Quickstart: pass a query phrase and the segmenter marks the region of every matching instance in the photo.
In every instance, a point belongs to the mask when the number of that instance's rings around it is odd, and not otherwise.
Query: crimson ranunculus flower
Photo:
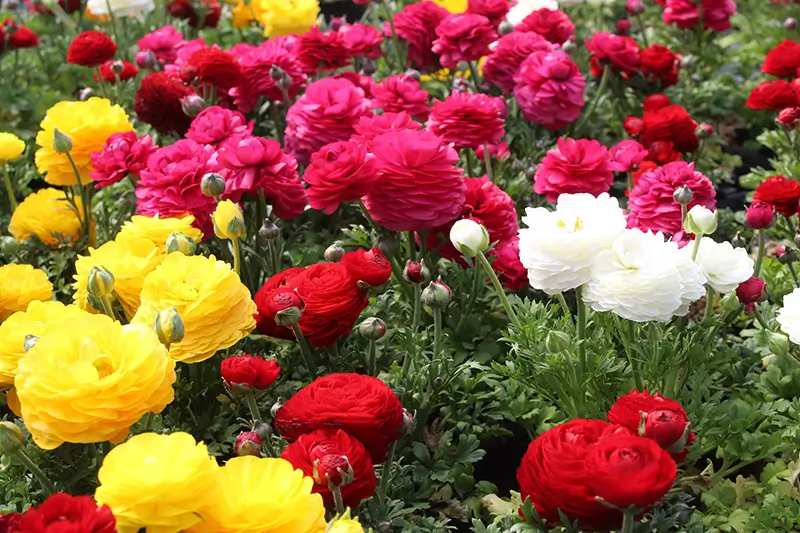
[[[786,108],[798,106],[798,96],[792,84],[784,80],[773,80],[763,82],[752,90],[746,103],[747,107],[754,110],[765,110],[780,111]]]
[[[739,301],[749,313],[753,313],[755,310],[755,304],[764,300],[766,295],[766,283],[761,279],[757,277],[752,277],[744,282],[740,283],[736,290],[736,294]]]
[[[703,28],[721,32],[731,28],[730,17],[736,13],[736,4],[734,0],[703,0],[699,2],[692,0],[664,0],[665,8],[662,15],[663,21],[667,24],[675,24],[681,28],[687,29],[696,27],[702,17]]]
[[[0,514],[0,533],[18,533],[19,529],[19,522],[22,515],[18,513]]]
[[[774,206],[777,211],[783,215],[788,217],[798,213],[798,204],[800,201],[800,183],[792,179],[788,179],[781,175],[777,175],[771,177],[759,184],[755,191],[754,196],[754,201],[762,201]]]
[[[245,387],[251,389],[264,389],[270,386],[277,378],[280,372],[280,368],[274,359],[265,359],[261,357],[246,354],[237,356],[229,357],[221,362],[220,369],[222,377],[226,385],[230,387],[235,386]]]
[[[512,238],[500,242],[489,252],[488,257],[493,259],[491,263],[493,270],[497,273],[499,281],[507,290],[516,291],[525,288],[529,285],[527,270],[521,262],[519,256],[519,236],[513,236]]]
[[[99,71],[104,81],[111,84],[115,84],[118,80],[123,81],[135,78],[138,73],[138,68],[130,62],[122,60],[111,60],[105,62],[99,67]],[[114,68],[118,68],[121,67],[120,72],[114,72]],[[97,74],[94,75],[95,79],[97,80]]]
[[[387,112],[382,114],[362,117],[355,128],[356,134],[352,136],[351,140],[358,143],[364,143],[370,146],[373,140],[380,135],[394,131],[408,129],[417,131],[421,129],[422,125],[405,112],[394,113]]]
[[[8,43],[11,50],[34,48],[39,44],[39,39],[35,32],[25,26],[15,25],[15,30],[9,32]]]
[[[433,43],[433,51],[440,55],[441,64],[446,68],[455,69],[460,61],[476,61],[490,53],[489,45],[498,39],[498,34],[485,16],[468,13],[449,14],[436,28],[437,39]]]
[[[557,147],[549,151],[540,164],[534,178],[534,191],[538,194],[546,195],[549,201],[555,202],[561,194],[589,193],[596,196],[609,190],[614,179],[611,159],[607,148],[595,140],[563,138],[558,138]]]
[[[645,112],[653,112],[666,107],[670,105],[671,101],[669,97],[663,94],[653,94],[648,96],[643,100],[642,107]]]
[[[547,8],[543,8],[534,11],[524,18],[515,28],[514,32],[534,32],[540,35],[550,42],[556,45],[562,45],[574,35],[575,31],[575,26],[566,14],[559,10],[554,10]]]
[[[171,15],[178,18],[188,20],[190,27],[194,28],[203,27],[216,28],[219,22],[221,15],[222,7],[218,0],[198,0],[201,5],[199,9],[196,10],[192,0],[169,0],[168,6],[168,10]],[[198,20],[201,12],[203,15],[203,21]]]
[[[784,109],[780,111],[776,120],[781,126],[785,128],[790,130],[796,127],[800,121],[800,107],[790,107]]]
[[[679,74],[679,57],[671,50],[665,46],[654,44],[641,51],[641,70],[644,76],[653,81],[658,80],[662,89],[674,85],[678,82]]]
[[[223,91],[227,90],[239,84],[241,77],[241,69],[236,59],[232,54],[210,46],[207,46],[191,54],[187,59],[186,64],[196,69],[196,79],[199,83],[212,85]]]
[[[315,26],[300,36],[296,55],[307,74],[315,74],[322,70],[334,70],[347,65],[352,56],[345,37],[341,33],[334,31],[322,32],[319,27]]]
[[[785,77],[795,77],[800,63],[800,43],[789,39],[786,39],[769,51],[765,58],[762,68],[762,72],[776,76]]]
[[[67,62],[82,66],[94,68],[113,58],[117,50],[117,46],[109,36],[101,32],[90,30],[81,33],[74,38],[70,44],[67,53]]]
[[[404,74],[390,76],[374,86],[372,91],[373,95],[372,101],[373,107],[381,109],[385,112],[396,113],[405,112],[422,120],[426,120],[430,114],[429,93],[422,89],[418,81]]]
[[[515,77],[525,59],[534,52],[543,51],[548,52],[553,50],[553,45],[538,33],[532,32],[521,32],[515,31],[500,38],[483,64],[482,69],[485,79],[499,87],[504,94],[510,94],[515,88]]]
[[[630,116],[625,118],[623,124],[624,128],[628,134],[633,137],[637,137],[643,133],[645,129],[645,124],[643,119],[639,117]]]
[[[361,501],[369,498],[375,493],[376,479],[372,460],[364,445],[359,440],[340,429],[320,429],[299,436],[296,441],[288,445],[280,456],[289,462],[297,469],[303,471],[306,476],[314,478],[316,476],[313,492],[321,495],[326,506],[331,507],[335,501],[328,485],[328,479],[340,487],[342,498],[346,507],[357,508]],[[346,475],[351,468],[352,481],[343,485],[337,477],[342,476],[337,471],[340,467]],[[345,467],[339,466],[340,461]]]
[[[492,97],[484,94],[463,92],[464,93],[453,93],[444,100],[436,101],[433,106],[426,125],[427,129],[447,142],[452,142],[456,148],[477,148],[478,146],[496,144],[500,142],[505,134],[505,123],[506,105],[502,98]]]
[[[397,36],[408,44],[408,59],[412,67],[424,72],[438,69],[438,57],[432,50],[433,43],[436,38],[436,29],[443,19],[449,15],[448,11],[429,0],[425,0],[421,2],[406,4],[401,11],[394,16],[394,23]],[[387,21],[384,31],[388,35],[392,36],[390,26]]]
[[[117,533],[116,520],[109,507],[105,505],[99,507],[91,496],[73,496],[62,493],[56,493],[49,497],[46,501],[36,508],[32,508],[23,514],[18,527],[19,533]]]
[[[529,55],[521,64],[515,78],[516,84],[514,93],[524,118],[551,130],[560,129],[575,121],[580,115],[584,104],[585,80],[577,65],[568,54],[560,51],[538,51]]]
[[[182,136],[189,128],[193,119],[183,112],[180,99],[195,92],[182,84],[179,79],[165,72],[152,72],[143,79],[136,95],[134,108],[139,120],[149,124],[158,132],[164,134],[175,133]]]
[[[485,16],[493,26],[497,27],[505,18],[513,4],[507,0],[468,0],[467,7],[467,12],[470,13]]]
[[[319,378],[300,390],[279,409],[275,416],[274,425],[282,437],[291,442],[298,440],[300,436],[321,429],[341,429],[364,444],[375,464],[384,461],[392,444],[403,435],[404,422],[403,409],[399,399],[389,386],[377,378],[351,373],[334,373]]]
[[[354,251],[345,253],[339,262],[346,267],[350,275],[354,280],[365,283],[372,287],[378,287],[383,285],[388,282],[392,272],[392,268],[390,263],[384,254],[377,247],[370,250],[361,249]]]
[[[236,105],[243,112],[248,113],[254,109],[260,96],[275,101],[284,101],[284,92],[277,84],[272,74],[273,67],[281,69],[288,84],[285,88],[286,93],[290,99],[294,99],[304,85],[308,78],[302,70],[302,66],[294,53],[288,51],[278,40],[272,39],[261,43],[258,47],[244,44],[236,45],[236,55],[242,72],[241,85],[231,90]]]
[[[634,75],[640,68],[640,50],[638,44],[631,38],[612,34],[608,32],[598,32],[585,42],[587,49],[592,53],[591,64],[592,75],[597,76],[601,75],[605,66],[610,66],[614,72],[620,72],[624,75]]]
[[[769,228],[775,221],[775,210],[774,206],[765,202],[760,200],[756,200],[746,209],[745,219],[749,227],[756,230]]]
[[[699,145],[699,141],[696,134],[697,123],[689,114],[683,106],[674,104],[652,111],[645,111],[643,116],[644,128],[640,142],[646,147],[657,141],[667,141],[672,143],[675,150],[684,153],[690,153],[696,151]]]
[[[313,209],[324,210],[326,214],[333,214],[341,203],[357,201],[369,192],[378,176],[378,166],[374,157],[368,150],[366,143],[344,141],[328,144],[312,155],[311,161],[302,178],[310,187],[306,190],[309,204]]]
[[[339,33],[343,36],[349,52],[349,57],[365,57],[375,59],[382,57],[384,53],[381,48],[383,40],[383,36],[375,26],[356,23],[354,24],[346,24],[339,29]]]
[[[306,269],[302,267],[292,267],[270,277],[257,292],[254,298],[258,311],[255,317],[258,331],[263,334],[272,337],[289,340],[295,339],[290,328],[277,325],[275,319],[277,312],[275,305],[275,297],[283,293],[287,290],[293,290],[290,286],[291,281]]]

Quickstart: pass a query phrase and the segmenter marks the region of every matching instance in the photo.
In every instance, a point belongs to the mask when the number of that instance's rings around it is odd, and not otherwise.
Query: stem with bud
[[[398,69],[402,70],[404,67],[405,59],[404,61],[402,50],[393,19],[393,11],[391,10],[387,0],[380,0],[387,14],[390,26],[392,37],[392,43],[395,49],[398,62]]]
[[[346,509],[344,505],[340,487],[329,481],[328,485],[329,489],[333,496],[334,502],[337,515],[343,515]]]
[[[240,256],[241,254],[239,240],[238,238],[234,237],[231,241],[234,263],[233,267],[237,275],[241,275]]]
[[[368,376],[376,376],[376,362],[377,348],[375,340],[369,340],[368,365]]]
[[[80,173],[69,150],[65,154],[69,162],[76,177],[77,183],[82,204],[83,216],[81,221],[86,238],[90,240],[91,218],[91,209],[90,211],[91,193],[87,194],[81,179]]]
[[[632,533],[635,520],[635,509],[628,508],[623,511],[623,521],[620,533]]]
[[[702,235],[696,234],[695,237],[692,251],[691,256],[692,261],[695,261],[699,251],[700,244],[702,239]]]

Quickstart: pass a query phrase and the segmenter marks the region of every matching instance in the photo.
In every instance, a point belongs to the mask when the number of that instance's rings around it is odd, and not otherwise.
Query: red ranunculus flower
[[[333,214],[342,202],[350,202],[358,200],[368,193],[378,176],[378,167],[374,156],[369,153],[366,143],[345,141],[328,144],[311,156],[311,162],[304,173],[303,180],[311,186],[306,190],[310,206],[315,209],[324,210],[326,214]]]
[[[798,204],[800,201],[800,183],[792,179],[788,179],[781,175],[777,175],[769,178],[756,187],[753,200],[765,202],[774,206],[777,211],[783,215],[788,217],[798,213]]]
[[[651,112],[646,110],[643,116],[645,127],[641,140],[642,144],[646,147],[657,141],[667,141],[672,142],[674,149],[683,153],[695,152],[700,144],[696,134],[697,123],[682,106],[673,104]]]
[[[186,64],[196,69],[196,80],[202,84],[205,83],[210,84],[224,91],[229,89],[239,84],[242,74],[241,69],[235,57],[231,54],[210,46],[207,46],[191,54],[187,59]]]
[[[510,9],[513,4],[507,0],[468,0],[467,8],[466,12],[484,16],[488,19],[493,26],[497,27],[505,18]]]
[[[448,16],[448,11],[429,0],[425,0],[421,2],[407,4],[394,18],[395,29],[399,38],[408,44],[408,59],[412,67],[424,72],[438,69],[438,57],[432,50],[432,45],[437,36],[435,30],[443,19]],[[391,29],[388,21],[383,31],[391,37]]]
[[[751,313],[755,311],[755,304],[763,300],[766,294],[766,283],[761,279],[757,277],[752,277],[744,282],[740,283],[736,290],[737,297],[740,303],[745,306],[746,310]]]
[[[542,36],[534,32],[525,32],[515,31],[500,38],[484,62],[482,68],[485,79],[500,88],[504,94],[512,93],[516,84],[515,77],[524,61],[535,51],[552,51],[553,45]]]
[[[135,112],[140,120],[151,125],[158,132],[163,134],[176,133],[182,136],[189,128],[193,119],[182,112],[181,98],[194,93],[191,89],[182,84],[179,79],[165,72],[154,72],[147,75],[142,81],[135,98]]]
[[[575,26],[565,13],[559,10],[552,10],[548,8],[543,8],[534,11],[523,19],[520,24],[515,27],[515,32],[533,32],[539,34],[552,44],[561,45],[573,36],[575,31]]]
[[[758,230],[761,229],[765,229],[772,225],[775,220],[775,210],[774,206],[758,199],[752,203],[746,210],[745,219],[750,228]]]
[[[204,18],[200,22],[198,12],[193,5],[192,0],[170,0],[167,7],[170,14],[175,17],[189,21],[189,25],[193,28],[203,27],[216,28],[220,20],[222,8],[218,0],[201,0],[202,6],[201,10],[204,14]]]
[[[348,24],[339,29],[338,33],[343,36],[349,52],[349,57],[356,57],[361,56],[374,59],[384,56],[381,46],[383,39],[382,33],[374,26],[357,23],[355,24]]]
[[[19,522],[22,516],[18,513],[11,513],[7,514],[0,515],[0,533],[19,533]]]
[[[403,409],[398,398],[388,385],[374,377],[350,373],[333,373],[319,378],[303,388],[287,401],[276,413],[274,425],[282,437],[291,442],[295,441],[302,435],[321,429],[341,429],[361,441],[367,449],[374,463],[380,463],[385,460],[391,445],[402,436],[404,423]]]
[[[479,146],[500,143],[505,133],[505,124],[506,104],[502,98],[492,97],[484,94],[463,92],[452,94],[443,100],[438,100],[434,103],[426,125],[427,129],[442,139],[446,142],[453,143],[455,148],[475,148]]]
[[[493,269],[497,274],[500,282],[507,290],[516,291],[528,286],[528,277],[527,270],[522,264],[519,257],[519,236],[513,236],[512,238],[498,243],[487,256],[493,258],[491,265]]]
[[[288,445],[280,456],[288,461],[297,469],[303,471],[305,475],[316,479],[312,491],[321,495],[326,506],[330,507],[334,505],[334,499],[328,485],[328,479],[336,485],[340,485],[341,494],[345,506],[355,509],[361,502],[374,494],[376,486],[376,478],[372,460],[364,445],[359,440],[340,429],[330,429],[320,429],[299,436],[296,441]],[[346,475],[350,469],[353,477],[351,482],[341,485],[339,467]]]
[[[785,77],[795,77],[800,63],[800,43],[789,39],[786,39],[772,49],[767,55],[762,66],[762,72],[776,76]]]
[[[303,267],[292,267],[270,277],[257,292],[254,298],[258,311],[255,317],[258,331],[263,334],[269,336],[289,340],[294,339],[294,335],[290,329],[276,324],[275,319],[274,296],[279,293],[286,290],[289,286],[291,281],[305,270]]]
[[[644,76],[653,81],[659,80],[661,88],[669,87],[678,83],[679,73],[679,57],[671,50],[665,46],[654,44],[641,51],[640,55],[641,63],[641,70]]]
[[[113,58],[117,50],[117,46],[109,36],[101,32],[91,30],[82,32],[73,39],[68,48],[66,61],[70,63],[82,66],[94,68]]]
[[[297,52],[297,56],[307,74],[315,74],[321,70],[334,70],[347,65],[351,57],[347,41],[342,33],[334,31],[322,32],[319,27],[315,26],[300,36]]]
[[[138,68],[130,62],[122,60],[111,60],[105,62],[99,67],[99,71],[104,81],[111,84],[115,84],[117,80],[124,81],[135,78],[138,73]],[[117,62],[122,66],[122,70],[118,73],[114,72],[113,68]],[[95,74],[95,80],[97,80],[97,74]]]
[[[781,126],[787,129],[793,129],[797,126],[800,121],[800,107],[790,107],[784,109],[780,111],[776,120]]]
[[[645,112],[653,112],[666,107],[670,105],[671,101],[669,97],[663,94],[655,94],[647,96],[643,101],[642,107]]]
[[[630,116],[626,117],[623,124],[626,131],[630,136],[635,137],[639,136],[644,132],[645,128],[645,124],[643,119],[639,117]]]
[[[598,32],[585,42],[587,49],[592,53],[591,62],[591,72],[593,76],[601,76],[604,66],[609,65],[614,72],[620,72],[626,75],[632,75],[638,71],[640,64],[640,50],[638,44],[631,38],[612,34],[608,32]]]
[[[418,81],[404,74],[389,76],[374,86],[372,90],[373,96],[372,103],[373,107],[382,109],[384,112],[397,113],[404,111],[409,114],[423,120],[427,119],[430,113],[429,98],[429,93],[422,89]]]
[[[9,35],[8,42],[11,50],[33,48],[39,44],[39,39],[35,32],[24,26],[16,25],[14,31],[9,31]]]
[[[489,45],[498,39],[498,34],[487,18],[483,16],[470,13],[449,14],[436,28],[437,39],[433,43],[433,51],[440,55],[441,64],[446,68],[453,69],[462,61],[476,61],[490,53]]]
[[[277,378],[280,372],[280,368],[274,359],[265,359],[261,357],[245,354],[243,355],[235,356],[224,359],[221,363],[220,369],[223,380],[229,386],[239,386],[251,389],[264,389],[270,386]]]
[[[108,506],[104,505],[99,507],[91,496],[79,496],[75,497],[62,493],[57,493],[49,497],[46,501],[36,508],[29,509],[21,518],[18,531],[22,533],[117,533],[115,518]]]
[[[377,247],[370,250],[361,249],[346,253],[339,262],[346,267],[351,277],[357,281],[360,281],[372,287],[378,287],[383,285],[388,282],[392,272],[392,268],[390,263],[384,254]]]
[[[785,108],[794,107],[798,105],[798,96],[792,84],[784,80],[773,80],[763,82],[752,90],[746,103],[747,107],[754,110],[767,110],[780,111]]]

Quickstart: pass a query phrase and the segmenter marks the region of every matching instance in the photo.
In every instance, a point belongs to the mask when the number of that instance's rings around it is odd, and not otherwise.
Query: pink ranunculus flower
[[[203,194],[200,183],[205,174],[218,171],[219,167],[214,158],[215,152],[213,147],[201,144],[189,139],[182,139],[169,146],[161,148],[149,158],[147,168],[142,170],[135,191],[137,199],[137,213],[150,216],[172,217],[185,215],[187,212],[195,217],[195,224],[206,235],[214,235],[211,215],[216,207],[216,200]]]
[[[384,37],[376,27],[359,23],[343,25],[338,32],[343,36],[349,50],[350,56],[355,57],[363,56],[371,59],[375,59],[384,56],[381,46]]]
[[[486,148],[488,148],[488,157],[500,160],[505,160],[511,155],[506,142],[505,141],[498,144],[482,145],[478,146],[475,150],[476,155],[480,161],[483,161],[485,157]]]
[[[178,56],[178,50],[179,46],[183,41],[183,34],[170,25],[166,25],[140,38],[137,43],[140,51],[150,50],[162,65],[170,64],[174,63]]]
[[[242,138],[234,138],[223,144],[217,153],[216,157],[225,178],[226,184],[225,197],[239,203],[244,193],[257,194],[258,190],[264,188],[269,175],[275,174],[285,165],[282,161],[284,154],[278,142],[273,140],[259,137],[246,137]]]
[[[292,220],[303,213],[308,203],[305,187],[299,176],[297,161],[290,155],[284,154],[281,161],[282,165],[277,173],[269,175],[263,189],[266,199],[272,206],[274,215],[281,220]]]
[[[372,102],[373,107],[381,109],[385,112],[397,113],[403,111],[422,120],[427,119],[430,113],[430,107],[428,103],[429,93],[422,89],[418,81],[404,74],[390,76],[374,86]]]
[[[324,78],[309,85],[305,93],[291,106],[286,116],[287,124],[285,138],[286,151],[302,164],[308,164],[311,155],[327,144],[338,141],[348,140],[355,131],[355,127],[361,117],[372,114],[370,103],[365,97],[364,91],[346,79],[338,78]]]
[[[488,257],[490,258],[493,270],[497,273],[499,281],[508,290],[515,291],[520,290],[528,286],[528,279],[527,270],[522,264],[519,257],[519,236],[514,236],[511,238],[500,242],[489,252]]]
[[[711,29],[718,32],[722,32],[731,28],[730,18],[737,12],[735,0],[703,0],[701,7],[703,24],[704,29]],[[665,10],[662,15],[665,24],[674,24],[681,28],[687,29],[694,28],[700,22],[700,13],[697,3],[690,0],[666,0]]]
[[[508,0],[468,0],[467,7],[467,12],[470,13],[485,16],[495,28],[504,20],[510,9],[514,4]]]
[[[359,200],[369,192],[378,176],[378,166],[374,156],[369,152],[367,144],[350,141],[342,141],[327,145],[311,156],[311,162],[304,173],[303,180],[310,186],[307,190],[309,204],[313,209],[322,210],[329,215],[336,211],[341,203]]]
[[[580,116],[584,103],[585,80],[577,65],[568,54],[558,51],[541,51],[533,53],[523,61],[515,77],[516,85],[514,93],[524,117],[529,120],[552,130],[560,129],[573,122]]]
[[[242,81],[240,86],[232,88],[230,92],[237,107],[244,113],[250,113],[257,104],[259,97],[281,102],[285,100],[284,93],[273,78],[272,73],[272,68],[279,68],[284,74],[286,79],[290,81],[284,92],[293,100],[304,86],[308,79],[295,55],[275,40],[269,40],[262,43],[257,47],[251,45],[239,44],[230,51],[237,56],[242,73]]]
[[[375,138],[372,144],[372,151],[377,160],[380,171],[379,177],[364,201],[369,213],[377,224],[391,231],[423,231],[435,228],[455,219],[460,214],[465,198],[465,185],[462,176],[463,170],[456,166],[458,154],[449,144],[429,132],[406,129],[386,133]]]
[[[534,178],[534,191],[547,197],[548,201],[556,202],[560,194],[588,193],[597,196],[609,190],[614,180],[611,161],[607,148],[595,140],[563,138],[559,138],[555,149],[550,150],[540,164]]]
[[[682,231],[682,217],[681,206],[673,198],[674,191],[687,185],[693,192],[692,202],[687,206],[688,210],[699,204],[713,211],[716,206],[716,192],[710,179],[694,169],[694,164],[681,161],[676,161],[644,173],[638,178],[634,187],[629,196],[628,208],[630,212],[628,219],[628,226],[645,230],[659,231],[673,235]]]
[[[363,75],[357,72],[345,70],[331,77],[337,79],[345,79],[364,91],[365,98],[370,99],[372,98],[374,88],[377,84],[371,76]]]
[[[349,49],[344,37],[341,33],[331,30],[323,32],[315,26],[300,36],[297,57],[307,74],[316,74],[321,71],[335,70],[346,65],[351,58]]]
[[[217,106],[212,106],[203,110],[192,122],[185,137],[201,144],[208,145],[217,148],[230,138],[242,138],[252,135],[253,123],[248,123],[243,115],[236,111],[230,110]]]
[[[636,74],[640,65],[640,48],[632,38],[616,35],[608,32],[598,32],[585,42],[587,49],[592,53],[591,64],[592,75],[597,76],[601,75],[605,65],[609,65],[614,72],[621,72],[630,75]]]
[[[142,170],[146,168],[149,157],[158,150],[158,146],[153,146],[152,139],[149,135],[144,135],[139,139],[134,131],[114,134],[108,138],[102,150],[91,154],[91,158],[94,169],[90,174],[95,183],[95,188],[101,188],[120,181],[129,175],[138,177]]]
[[[474,149],[483,144],[495,144],[500,142],[505,134],[505,123],[506,105],[502,98],[492,97],[479,93],[469,93],[465,92],[452,94],[442,101],[436,101],[426,124],[427,129],[448,142],[452,142],[456,148],[470,148]]]
[[[499,87],[504,94],[511,94],[516,86],[514,79],[523,61],[534,52],[541,51],[550,51],[554,50],[554,45],[538,34],[533,32],[513,32],[500,38],[496,45],[486,59],[482,67],[484,78],[491,83]]]
[[[498,34],[485,16],[468,13],[449,14],[436,28],[437,39],[433,43],[433,52],[439,54],[441,63],[446,68],[455,69],[460,61],[476,61],[485,56],[490,52],[489,46],[498,39]]]
[[[562,45],[574,35],[575,31],[575,26],[566,14],[559,10],[554,10],[547,8],[542,8],[534,11],[522,20],[515,28],[514,32],[534,32],[542,36],[550,42],[556,45]]]
[[[202,38],[197,38],[189,41],[182,41],[177,44],[175,48],[176,56],[172,63],[166,64],[164,67],[164,71],[179,78],[181,74],[181,69],[186,63],[188,59],[193,53],[203,49],[208,46]],[[216,48],[220,48],[217,44],[212,46]]]
[[[637,141],[629,139],[620,142],[609,150],[614,170],[618,172],[626,172],[635,171],[648,155],[648,150]]]
[[[388,132],[408,129],[417,131],[422,128],[422,124],[416,121],[407,113],[402,111],[398,113],[386,112],[382,114],[362,117],[359,122],[355,127],[356,132],[351,139],[352,141],[369,145],[377,137]]]
[[[408,59],[410,66],[424,72],[438,69],[438,58],[432,50],[433,42],[436,38],[436,29],[442,20],[449,15],[448,11],[429,0],[405,5],[401,12],[394,15],[394,24],[398,39],[407,43],[408,47]],[[391,36],[391,27],[388,21],[384,27],[384,33]]]

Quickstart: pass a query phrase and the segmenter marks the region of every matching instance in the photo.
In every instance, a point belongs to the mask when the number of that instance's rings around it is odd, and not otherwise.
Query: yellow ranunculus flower
[[[12,236],[19,242],[27,240],[33,235],[48,246],[56,246],[74,241],[80,237],[81,229],[81,222],[76,212],[68,202],[63,191],[52,188],[47,188],[38,191],[26,197],[13,213],[8,228]],[[75,197],[77,208],[82,209],[80,198]]]
[[[109,137],[115,133],[132,131],[133,127],[124,109],[118,105],[112,105],[108,99],[94,97],[84,101],[61,101],[50,108],[40,125],[41,129],[36,138],[36,144],[40,146],[35,155],[35,163],[40,173],[45,174],[45,180],[50,184],[64,186],[77,185],[77,179],[66,155],[57,153],[53,147],[54,130],[58,129],[72,140],[71,155],[80,174],[81,181],[84,185],[93,181],[89,175],[93,169],[90,154],[101,150]]]
[[[114,513],[119,533],[135,533],[141,528],[147,528],[147,532],[168,533],[177,533],[185,530],[202,520],[197,511],[217,498],[217,473],[219,469],[215,459],[209,455],[206,445],[186,433],[180,432],[167,435],[151,433],[139,434],[110,451],[104,459],[98,474],[100,484],[94,496],[98,504],[107,504]],[[246,499],[252,495],[238,494],[239,498]]]
[[[139,309],[133,321],[151,327],[159,311],[175,307],[183,321],[185,332],[183,340],[170,346],[169,353],[175,360],[190,363],[203,361],[211,357],[219,350],[230,347],[250,333],[255,327],[254,315],[256,308],[249,291],[227,262],[217,260],[214,256],[187,256],[179,252],[173,252],[167,256],[159,266],[145,278]]]
[[[462,13],[466,11],[468,2],[467,0],[432,0],[435,4],[445,9],[451,13]]]
[[[44,334],[19,362],[15,382],[24,421],[37,445],[44,449],[53,449],[64,443],[122,442],[128,434],[129,428],[148,412],[159,412],[174,399],[175,364],[151,328],[144,325],[123,325],[104,315],[86,315],[56,324]]]
[[[324,506],[320,495],[312,493],[313,480],[294,468],[288,461],[278,458],[257,458],[253,456],[231,458],[219,471],[217,476],[219,492],[206,509],[200,511],[205,520],[190,529],[190,533],[323,533],[326,527]]]
[[[76,272],[73,285],[75,291],[74,303],[83,309],[92,312],[100,311],[90,303],[87,285],[90,270],[95,266],[107,269],[114,277],[114,289],[128,319],[132,319],[139,307],[141,290],[146,276],[159,265],[163,257],[156,245],[148,239],[120,234],[114,241],[110,241],[95,249],[90,247],[87,255],[79,255],[75,263]]]
[[[256,19],[254,10],[250,4],[253,0],[248,0],[248,4],[243,0],[238,0],[238,1],[232,11],[232,20],[234,28],[241,29],[249,27],[251,23],[256,21]]]
[[[264,35],[268,37],[274,37],[279,35],[302,34],[308,31],[312,26],[316,25],[320,9],[318,0],[250,0],[256,19],[264,26]]]
[[[245,236],[246,232],[244,217],[240,206],[230,200],[224,200],[219,202],[212,216],[215,234],[218,238],[231,240],[241,238]]]
[[[166,253],[166,241],[172,233],[179,232],[199,242],[203,239],[203,233],[193,225],[195,217],[191,215],[187,215],[181,218],[161,218],[157,215],[153,217],[149,216],[133,215],[130,220],[124,223],[117,237],[124,236],[136,237],[148,239],[156,245],[161,253]]]
[[[363,528],[357,518],[351,518],[350,512],[349,508],[342,516],[334,520],[330,525],[326,533],[365,533]]]
[[[0,325],[0,386],[13,385],[18,363],[25,353],[25,336],[30,335],[40,337],[57,324],[69,319],[85,315],[85,311],[73,305],[66,305],[57,301],[33,301],[28,305],[27,309],[13,314]]]
[[[51,299],[53,287],[46,273],[27,264],[9,264],[0,267],[0,324],[14,313],[25,310],[31,301],[45,301]]]
[[[0,132],[0,163],[8,162],[16,160],[25,150],[25,143],[18,137],[12,133]]]

